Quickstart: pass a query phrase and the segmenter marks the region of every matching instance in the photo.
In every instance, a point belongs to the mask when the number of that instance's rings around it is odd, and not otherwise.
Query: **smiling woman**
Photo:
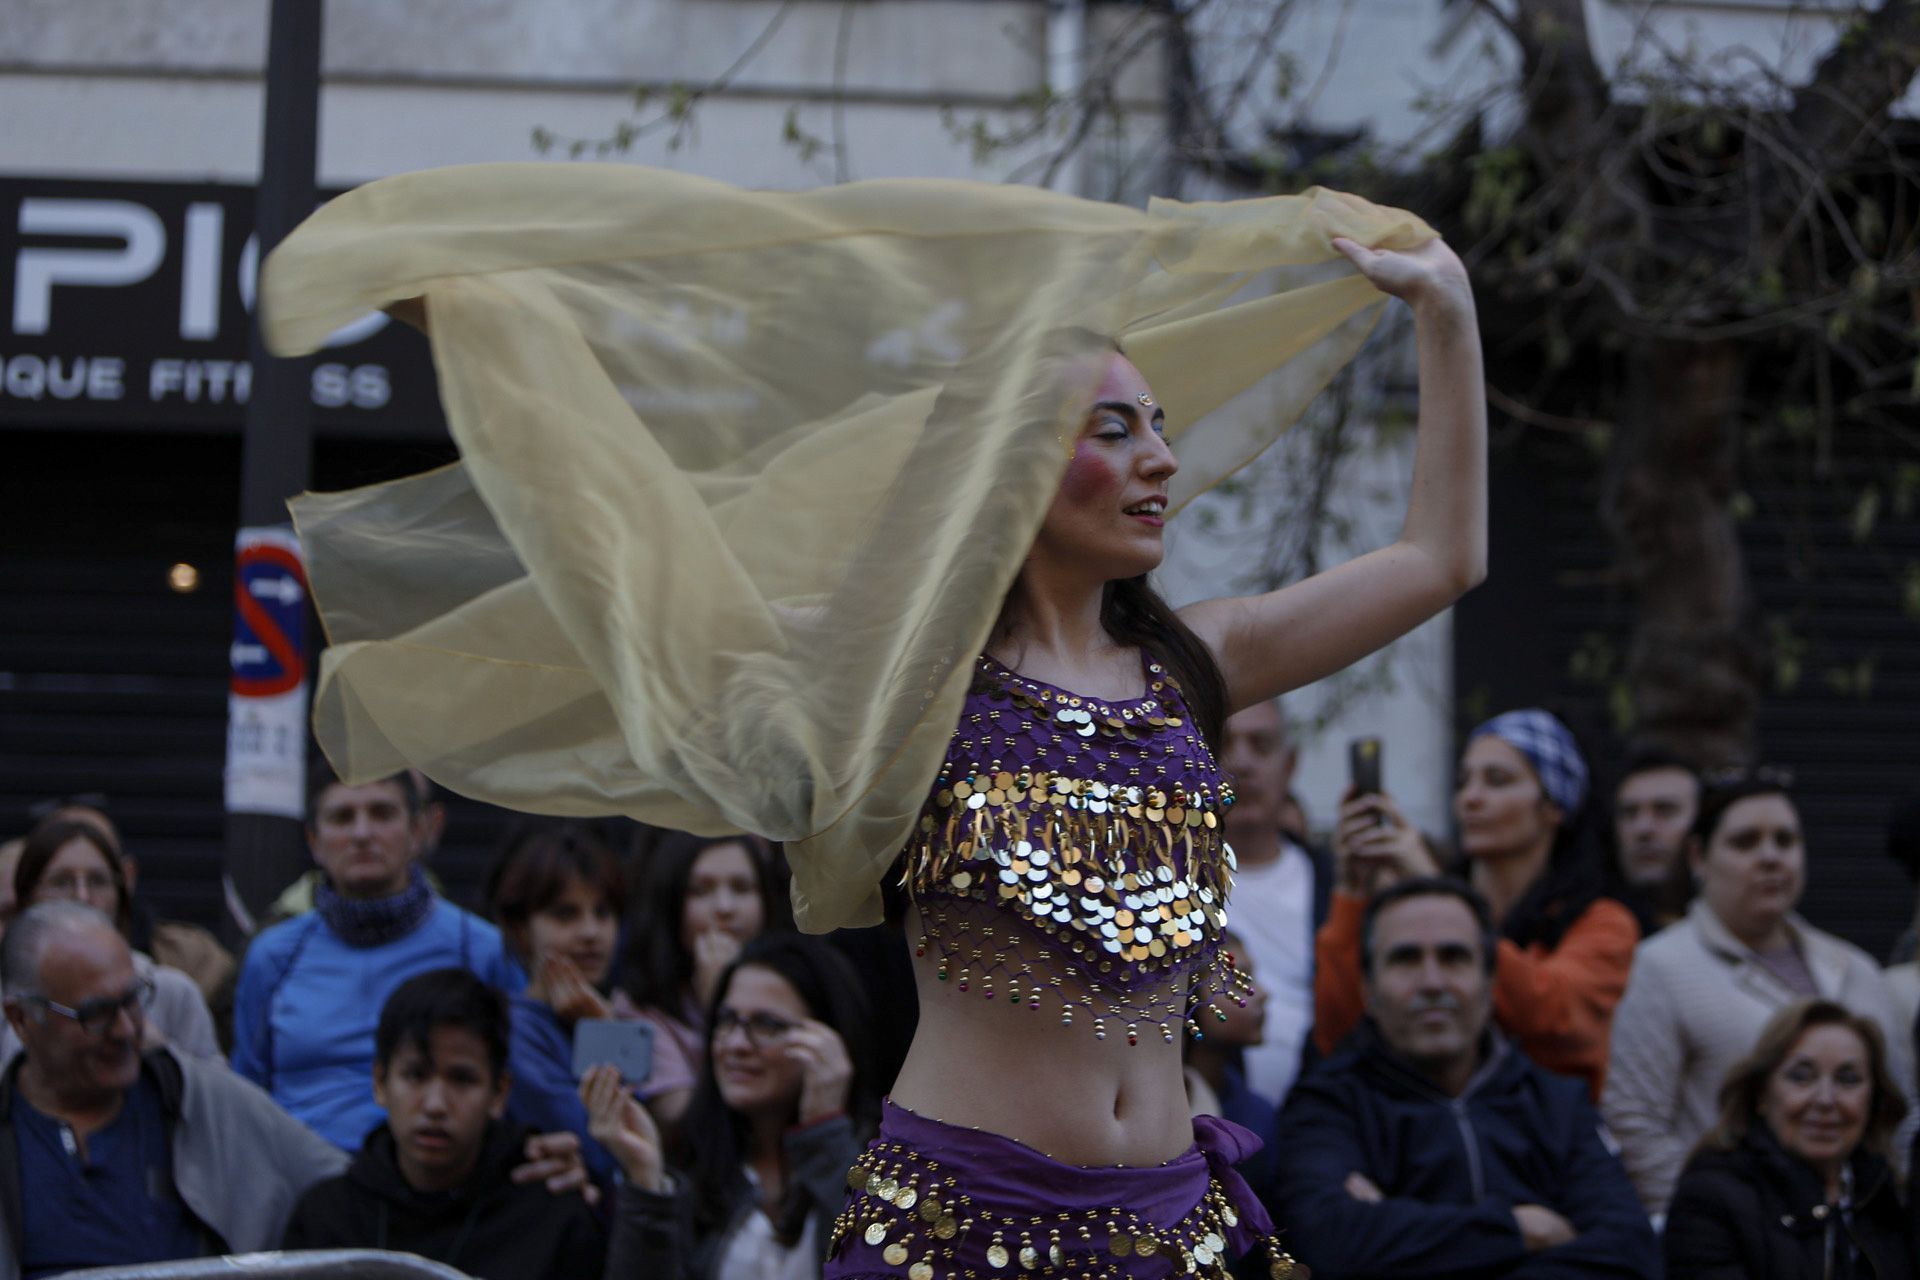
[[[1878,966],[1861,950],[1808,924],[1793,911],[1804,885],[1805,856],[1798,812],[1783,776],[1759,769],[1717,780],[1705,790],[1686,853],[1701,891],[1684,919],[1643,944],[1636,956],[1631,981],[1615,1017],[1613,1061],[1602,1106],[1643,1202],[1651,1213],[1663,1212],[1692,1145],[1716,1123],[1716,1104],[1722,1081],[1776,1013],[1804,997],[1816,996],[1842,1005],[1881,1028],[1897,1090],[1911,1099],[1911,1028],[1900,1024]],[[1914,1124],[1910,1113],[1901,1140]]]
[[[1751,1051],[1730,1072],[1721,1088],[1718,1121],[1685,1167],[1669,1211],[1664,1236],[1669,1275],[1709,1280],[1820,1280],[1835,1276],[1909,1280],[1920,1272],[1920,1259],[1890,1160],[1893,1132],[1908,1108],[1891,1070],[1880,1026],[1832,1001],[1806,1000],[1787,1005],[1768,1021]]]
[[[53,817],[28,835],[14,869],[14,890],[21,910],[42,902],[69,900],[90,906],[111,920],[124,939],[130,932],[133,918],[131,895],[121,854],[95,824]],[[131,953],[136,972],[152,996],[145,1013],[149,1036],[194,1057],[215,1058],[222,1056],[206,999],[187,975],[137,951]],[[0,1060],[17,1045],[10,1027],[0,1032]]]
[[[785,1279],[816,1275],[843,1228],[835,1225],[849,1170],[882,1105],[872,1089],[869,1013],[858,976],[834,948],[819,939],[789,933],[762,936],[748,943],[720,978],[711,1010],[706,1061],[677,1139],[664,1147],[645,1111],[611,1087],[614,1082],[597,1070],[582,1089],[594,1118],[594,1134],[619,1154],[627,1178],[618,1198],[608,1275]],[[682,1178],[678,1185],[665,1174],[669,1164]]]
[[[1038,1274],[1220,1275],[1271,1226],[1232,1165],[1258,1142],[1235,1125],[1188,1116],[1178,1040],[1244,991],[1218,943],[1233,866],[1220,821],[1233,795],[1210,749],[1226,714],[1342,668],[1444,609],[1485,574],[1485,409],[1472,292],[1459,258],[1414,217],[1329,191],[1214,205],[1155,200],[1143,211],[1010,186],[883,181],[798,193],[751,192],[623,167],[480,167],[393,179],[336,201],[285,242],[266,267],[267,328],[280,350],[308,349],[357,310],[421,297],[463,466],[360,494],[302,500],[297,516],[332,639],[316,708],[321,738],[361,776],[411,763],[472,793],[713,833],[755,831],[785,843],[798,922],[810,931],[878,921],[884,884],[907,888],[921,1019],[874,1144],[861,1154],[825,1273],[842,1280],[1020,1269]],[[1291,423],[1362,342],[1389,294],[1412,308],[1421,379],[1420,444],[1404,528],[1391,544],[1285,590],[1170,609],[1150,587],[1168,512],[1244,465]],[[673,308],[692,297],[738,307],[750,320],[715,337],[672,330]]]

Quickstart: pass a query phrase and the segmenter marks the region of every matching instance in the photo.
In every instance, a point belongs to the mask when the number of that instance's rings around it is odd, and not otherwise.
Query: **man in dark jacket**
[[[345,1174],[318,1183],[300,1199],[287,1226],[283,1248],[371,1247],[416,1253],[488,1280],[600,1280],[605,1240],[584,1201],[571,1197],[557,1200],[539,1187],[518,1184],[511,1178],[526,1137],[502,1122],[510,1082],[506,1073],[510,1015],[505,998],[464,969],[443,969],[416,976],[399,986],[383,1007],[376,1032],[374,1086],[388,1119],[370,1134]]]
[[[1496,937],[1485,900],[1457,881],[1427,877],[1405,881],[1372,899],[1362,928],[1368,1019],[1344,1048],[1297,1083],[1280,1120],[1281,1221],[1290,1250],[1321,1280],[1443,1280],[1454,1276],[1568,1280],[1591,1277],[1659,1277],[1662,1268],[1655,1239],[1582,1082],[1548,1074],[1506,1043],[1490,1025]]]

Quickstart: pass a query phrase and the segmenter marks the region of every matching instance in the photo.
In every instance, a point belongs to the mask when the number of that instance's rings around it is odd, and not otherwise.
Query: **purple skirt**
[[[1083,1167],[1064,1164],[1012,1139],[927,1118],[885,1102],[879,1134],[849,1171],[850,1198],[836,1221],[823,1280],[988,1280],[993,1277],[1072,1277],[1076,1280],[1156,1280],[1171,1276],[1228,1277],[1227,1262],[1263,1241],[1270,1251],[1272,1276],[1304,1275],[1272,1240],[1270,1218],[1233,1165],[1261,1148],[1260,1140],[1241,1126],[1207,1115],[1194,1119],[1195,1145],[1158,1167]]]

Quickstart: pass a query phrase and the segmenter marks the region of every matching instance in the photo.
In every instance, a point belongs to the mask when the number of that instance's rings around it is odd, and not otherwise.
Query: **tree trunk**
[[[1708,768],[1751,760],[1763,667],[1761,647],[1754,638],[1745,567],[1730,503],[1735,486],[1737,425],[1734,411],[1744,379],[1743,355],[1734,344],[1645,341],[1630,350],[1626,408],[1614,435],[1601,509],[1626,578],[1639,597],[1626,668],[1637,738],[1664,746]]]

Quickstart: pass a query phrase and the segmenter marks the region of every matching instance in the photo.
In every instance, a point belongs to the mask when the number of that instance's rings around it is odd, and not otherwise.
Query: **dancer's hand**
[[[831,1027],[815,1019],[805,1019],[786,1034],[784,1048],[788,1057],[800,1066],[803,1074],[798,1123],[806,1125],[844,1111],[848,1101],[852,1072],[850,1057],[840,1036]]]
[[[692,954],[694,964],[691,982],[697,1006],[703,1010],[709,1007],[716,993],[720,977],[739,955],[742,945],[739,939],[724,930],[712,929],[697,934],[693,939]]]
[[[1374,250],[1345,237],[1334,237],[1332,242],[1378,290],[1404,300],[1418,312],[1436,310],[1472,315],[1473,299],[1466,269],[1454,251],[1437,237],[1411,250]]]
[[[664,1194],[672,1188],[665,1175],[659,1132],[647,1110],[633,1096],[614,1065],[604,1064],[591,1068],[580,1081],[579,1093],[589,1116],[589,1134],[616,1157],[628,1182],[643,1190]]]

